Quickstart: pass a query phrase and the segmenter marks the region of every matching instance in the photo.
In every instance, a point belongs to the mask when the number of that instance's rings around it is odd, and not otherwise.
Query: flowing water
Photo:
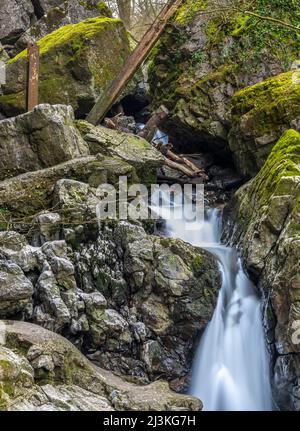
[[[211,209],[206,212],[205,220],[201,222],[191,222],[187,229],[186,220],[173,218],[166,221],[166,231],[169,236],[180,238],[196,246],[200,246],[215,255],[218,260],[222,278],[222,284],[214,314],[201,339],[194,361],[190,394],[202,399],[205,411],[263,411],[272,409],[271,393],[269,377],[269,360],[266,347],[262,323],[261,306],[253,285],[244,272],[240,261],[234,249],[222,245],[220,241],[221,212],[216,209]],[[163,203],[168,204],[168,196],[163,196]],[[179,204],[173,211],[183,211]]]

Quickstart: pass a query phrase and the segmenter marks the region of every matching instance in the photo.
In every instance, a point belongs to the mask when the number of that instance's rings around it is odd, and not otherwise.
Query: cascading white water
[[[187,230],[187,221],[176,217],[166,220],[166,229],[169,236],[178,237],[196,246],[200,246],[209,251],[217,257],[222,277],[222,285],[214,314],[201,339],[194,361],[190,393],[201,399],[206,411],[263,411],[272,409],[271,393],[269,377],[269,363],[262,323],[261,306],[253,285],[244,272],[240,261],[234,249],[221,245],[220,236],[221,214],[216,208],[207,211],[206,220],[201,222],[193,221]],[[170,196],[166,195],[161,198],[167,204]],[[181,206],[175,206],[174,212],[178,211],[182,212]],[[162,217],[165,212],[161,211]]]

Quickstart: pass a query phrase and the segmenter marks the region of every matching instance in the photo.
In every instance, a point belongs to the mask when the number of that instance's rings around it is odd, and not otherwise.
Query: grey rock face
[[[89,154],[88,148],[73,124],[74,115],[71,107],[60,105],[53,106],[49,105],[38,105],[33,111],[14,118],[0,121],[0,138],[1,142],[0,157],[0,179],[14,176],[27,171],[33,171],[42,168],[55,165],[74,158],[84,156]]]
[[[19,36],[29,28],[31,23],[35,18],[34,13],[34,9],[31,1],[29,0],[20,1],[16,0],[1,0],[0,17],[0,41],[4,43],[14,43],[19,37]]]
[[[19,266],[12,262],[0,260],[0,317],[6,316],[4,317],[16,316],[18,312],[22,312],[28,304],[32,302],[33,286],[29,279],[27,279]]]
[[[94,366],[69,342],[60,336],[35,325],[22,322],[0,321],[1,338],[0,351],[0,378],[1,384],[0,407],[2,411],[82,411],[143,410],[200,410],[202,406],[200,401],[195,398],[176,394],[169,390],[168,383],[160,381],[147,386],[139,386],[126,382],[102,369]]]
[[[14,265],[21,264],[19,269],[26,282],[33,285],[34,295],[28,312],[32,321],[50,330],[66,334],[98,364],[120,374],[129,374],[146,383],[160,376],[170,379],[185,376],[190,368],[191,354],[198,335],[212,316],[220,284],[220,278],[216,262],[210,254],[179,241],[147,235],[141,226],[119,221],[115,226],[104,225],[98,233],[96,228],[87,230],[82,226],[64,228],[68,244],[63,240],[58,241],[40,242],[41,247],[31,247],[19,233],[7,232],[6,242],[0,240],[0,253]],[[61,198],[69,204],[64,193]],[[8,316],[6,308],[1,315]],[[47,214],[48,220],[56,217]],[[76,197],[76,193],[73,197],[73,208]]]
[[[240,247],[248,269],[257,279],[263,296],[264,314],[264,323],[268,342],[274,363],[274,390],[275,400],[280,408],[286,410],[299,410],[300,346],[300,310],[299,306],[300,294],[300,246],[299,223],[300,211],[299,207],[300,183],[299,157],[300,153],[300,134],[293,130],[288,130],[274,147],[269,157],[258,175],[236,192],[231,206],[233,224],[231,225],[233,236],[233,242]]]

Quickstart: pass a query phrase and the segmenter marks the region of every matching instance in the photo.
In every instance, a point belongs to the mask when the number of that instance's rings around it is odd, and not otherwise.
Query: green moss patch
[[[243,116],[243,124],[247,123],[253,134],[259,136],[270,133],[283,124],[287,124],[293,119],[297,117],[300,113],[300,86],[295,79],[295,71],[291,71],[280,75],[253,86],[244,89],[235,94],[232,103],[233,108],[232,111],[233,119],[239,121]]]
[[[118,19],[108,18],[99,17],[101,18],[93,18],[85,20],[79,23],[66,25],[53,32],[39,40],[38,44],[40,48],[40,54],[43,55],[47,53],[50,49],[68,44],[69,45],[71,40],[74,51],[80,50],[86,41],[91,39],[100,31],[109,26],[113,26],[117,23],[122,21]],[[27,58],[28,52],[26,49],[7,62],[11,63],[20,58]]]
[[[265,164],[253,182],[252,188],[256,193],[260,195],[260,207],[268,204],[269,200],[272,195],[279,196],[291,193],[289,177],[299,177],[299,185],[300,183],[300,134],[294,130],[288,130],[277,143],[273,148]],[[297,200],[299,205],[299,201],[300,193]],[[296,199],[295,204],[298,203]]]

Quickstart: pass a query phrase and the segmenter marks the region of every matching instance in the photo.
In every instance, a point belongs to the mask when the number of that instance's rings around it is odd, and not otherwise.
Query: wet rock
[[[91,110],[97,98],[109,85],[113,79],[117,75],[130,52],[129,42],[123,23],[117,19],[99,17],[87,19],[76,24],[65,25],[39,40],[40,56],[39,103],[62,104],[72,105],[76,116],[82,118]],[[9,116],[20,114],[25,111],[25,97],[27,62],[27,49],[9,61],[7,68],[7,81],[3,89],[3,94],[0,98],[0,111]]]
[[[89,151],[87,146],[76,129],[73,124],[74,116],[71,107],[60,105],[53,106],[49,105],[38,105],[33,111],[11,119],[4,120],[0,122],[0,138],[2,143],[0,153],[0,179],[15,176],[23,172],[32,171],[55,165],[74,158],[88,155]]]
[[[14,43],[23,32],[29,27],[31,22],[34,18],[34,10],[32,2],[29,0],[25,0],[21,2],[14,0],[4,0],[1,2],[0,21],[0,41],[5,44]]]
[[[274,146],[265,164],[257,176],[237,192],[230,206],[232,219],[231,230],[233,241],[240,247],[248,269],[256,278],[263,295],[264,313],[264,321],[267,337],[275,364],[275,397],[280,408],[291,410],[298,409],[299,405],[296,394],[298,390],[298,381],[300,374],[299,362],[298,358],[300,354],[299,331],[300,309],[299,310],[300,274],[299,264],[300,258],[299,221],[300,172],[299,168],[300,152],[300,134],[293,130],[288,130]]]

